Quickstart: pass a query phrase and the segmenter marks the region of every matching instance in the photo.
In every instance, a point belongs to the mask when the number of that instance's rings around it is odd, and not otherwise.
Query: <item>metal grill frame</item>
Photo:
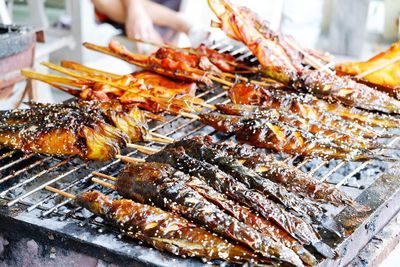
[[[122,164],[120,160],[114,160],[98,167],[93,167],[88,163],[82,161],[63,172],[50,179],[40,180],[63,167],[68,166],[72,158],[67,158],[55,161],[53,157],[29,154],[18,157],[14,160],[0,167],[0,173],[15,168],[19,164],[31,160],[35,161],[20,169],[0,178],[0,186],[18,178],[20,181],[0,191],[0,216],[1,220],[0,229],[6,232],[15,231],[35,237],[42,241],[64,245],[68,248],[76,249],[97,257],[121,263],[125,262],[161,266],[177,265],[182,266],[193,266],[202,265],[201,261],[193,259],[182,259],[141,245],[134,241],[116,238],[117,234],[103,223],[96,222],[96,216],[92,215],[84,218],[78,215],[82,208],[74,208],[69,205],[70,200],[55,201],[58,197],[56,193],[51,193],[44,190],[45,186],[49,185],[53,186],[71,176],[74,178],[61,188],[61,190],[79,192],[102,188],[90,183],[92,176],[91,171],[96,171],[114,175],[113,168]],[[350,236],[346,238],[334,238],[330,236],[324,236],[324,240],[333,247],[337,247],[341,257],[336,260],[322,260],[320,266],[343,266],[349,263],[364,246],[399,210],[397,203],[400,199],[400,181],[397,177],[400,172],[400,165],[396,163],[364,189],[358,188],[357,202],[368,206],[372,209],[367,212],[356,211],[348,207],[338,211],[335,218],[344,225]],[[219,134],[210,127],[201,124],[193,119],[189,119],[179,116],[169,116],[167,121],[156,125],[150,130],[172,137],[177,135],[181,138],[195,135],[199,133],[217,135],[220,142],[232,136]],[[337,188],[341,189],[352,186],[348,180],[367,167],[373,161],[367,161],[356,166],[339,181],[330,181],[331,176],[350,163],[342,161],[335,166],[330,168],[319,180],[334,183]],[[209,88],[197,95],[205,99],[207,103],[213,103],[230,102],[223,88]],[[250,53],[244,48],[235,48],[229,44],[218,43],[210,46],[224,52],[229,51],[240,60],[253,60]],[[33,183],[37,184],[33,188],[21,195],[14,197],[7,197],[11,191]],[[329,161],[321,161],[309,173],[315,176],[322,167],[327,165]],[[0,161],[17,155],[15,151],[8,151],[0,156]],[[142,155],[132,148],[125,155],[138,157]],[[302,168],[312,160],[304,160],[297,164],[295,168]],[[32,176],[23,177],[24,173],[36,169],[40,170]],[[294,163],[298,158],[289,156],[283,160],[289,163]],[[99,237],[104,236],[108,241],[113,242],[112,246],[102,243]],[[39,193],[44,195],[34,202],[30,200],[32,196]],[[87,168],[90,172],[84,176],[75,173]],[[389,145],[395,145],[400,139],[399,137],[390,140]],[[40,167],[47,162],[52,162],[52,166],[45,168]],[[146,143],[147,146],[158,145],[152,143]],[[163,128],[175,127],[168,131]],[[53,236],[51,240],[46,237]]]

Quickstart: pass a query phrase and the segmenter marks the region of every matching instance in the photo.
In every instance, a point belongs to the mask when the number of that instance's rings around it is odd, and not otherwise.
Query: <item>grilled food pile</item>
[[[148,133],[148,129],[143,112],[133,105],[128,111],[124,111],[127,107],[121,107],[118,103],[88,102],[79,101],[65,104],[51,104],[29,103],[30,109],[13,110],[0,113],[0,144],[13,149],[19,149],[25,152],[30,152],[54,155],[75,155],[87,160],[97,160],[101,161],[108,160],[116,155],[130,142],[144,141]]]
[[[147,158],[145,163],[128,164],[115,181],[114,189],[123,197],[143,204],[152,205],[167,211],[175,213],[224,238],[229,242],[237,243],[251,250],[255,260],[266,261],[274,263],[284,263],[297,266],[317,264],[315,255],[331,258],[336,257],[336,252],[320,239],[319,231],[326,231],[339,236],[344,234],[340,225],[320,208],[317,202],[323,201],[337,206],[346,205],[357,207],[353,200],[333,186],[308,177],[306,174],[271,157],[266,156],[255,151],[232,143],[214,143],[210,137],[194,137],[175,142]],[[170,239],[171,243],[178,242]]]
[[[235,134],[238,141],[262,148],[267,148],[277,152],[282,152],[293,155],[320,157],[326,159],[341,159],[359,161],[373,159],[392,160],[392,158],[384,155],[382,149],[391,150],[391,148],[376,141],[377,138],[388,138],[393,136],[386,133],[379,132],[373,127],[395,128],[400,125],[400,119],[384,115],[369,113],[356,108],[348,108],[338,103],[332,104],[309,95],[304,95],[282,91],[270,90],[251,84],[237,84],[228,90],[233,104],[216,104],[217,112],[200,114],[200,118],[203,123],[210,125],[219,131]]]
[[[123,75],[92,69],[75,62],[64,61],[59,65],[44,63],[49,68],[66,76],[43,74],[28,70],[22,71],[27,77],[45,82],[78,98],[75,102],[60,104],[29,103],[30,109],[3,112],[0,116],[0,145],[29,152],[57,155],[75,155],[87,160],[107,160],[113,158],[129,143],[149,140],[150,133],[145,119],[163,120],[163,116],[153,113],[189,114],[217,130],[234,135],[238,141],[256,147],[293,155],[359,161],[375,159],[389,161],[395,159],[386,152],[396,149],[382,144],[379,140],[394,137],[386,129],[400,127],[400,119],[394,116],[400,112],[395,75],[397,64],[360,79],[357,75],[385,60],[389,62],[397,56],[398,45],[367,62],[336,66],[340,76],[323,66],[331,60],[329,55],[302,47],[289,36],[274,31],[251,10],[233,5],[227,0],[208,0],[219,21],[212,24],[220,28],[231,38],[244,43],[259,61],[259,67],[236,61],[234,57],[209,48],[204,45],[194,48],[161,47],[151,55],[134,54],[116,41],[111,41],[108,48],[85,42],[87,48],[125,60],[147,70]],[[320,238],[320,231],[341,237],[345,233],[340,224],[324,211],[319,203],[323,202],[338,206],[349,206],[360,211],[366,209],[332,185],[320,181],[299,170],[260,151],[231,143],[215,143],[208,137],[196,137],[178,141],[147,157],[145,162],[128,164],[116,179],[113,187],[124,199],[115,200],[97,192],[87,192],[76,196],[76,203],[111,222],[125,234],[163,251],[178,255],[238,263],[250,261],[298,266],[318,264],[317,258],[335,258],[337,253]],[[215,85],[227,85],[228,95],[232,103],[211,105],[195,95],[197,89],[205,87]],[[381,91],[371,88],[371,84],[380,86]]]

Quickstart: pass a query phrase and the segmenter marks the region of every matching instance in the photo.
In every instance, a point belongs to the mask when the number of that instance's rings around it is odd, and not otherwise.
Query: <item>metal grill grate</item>
[[[77,239],[82,243],[91,245],[95,248],[103,247],[104,251],[118,254],[142,263],[150,260],[155,264],[164,265],[172,262],[183,266],[201,263],[194,260],[184,260],[143,247],[131,240],[127,243],[115,237],[115,233],[110,231],[101,220],[81,209],[68,204],[70,200],[61,198],[56,194],[44,190],[45,186],[50,185],[75,194],[92,189],[100,190],[104,192],[111,193],[105,189],[91,183],[92,171],[96,171],[111,175],[115,175],[124,166],[120,160],[114,160],[105,164],[86,162],[73,158],[67,158],[45,157],[31,154],[26,156],[20,152],[4,149],[0,151],[0,203],[7,207],[0,212],[1,217],[11,219],[14,223],[23,222],[58,233],[62,233],[66,238]],[[338,161],[325,161],[317,159],[309,159],[303,160],[298,157],[279,155],[277,157],[292,165],[309,173],[318,179],[335,185],[362,203],[371,206],[371,211],[366,214],[361,214],[349,208],[341,209],[325,205],[328,212],[332,214],[345,225],[353,235],[349,238],[337,240],[337,239],[326,240],[341,250],[344,245],[349,246],[349,240],[354,240],[362,225],[373,222],[372,213],[376,216],[383,212],[375,232],[379,230],[397,211],[392,205],[399,199],[399,188],[397,180],[383,175],[393,165],[383,162],[369,161],[361,163]],[[153,122],[150,130],[177,139],[189,136],[210,134],[220,141],[231,139],[231,135],[221,134],[193,119],[187,119],[180,115],[176,116],[166,115],[167,121],[163,122]],[[203,98],[208,103],[215,103],[230,102],[223,87],[203,89],[198,96]],[[230,51],[240,60],[253,60],[246,49],[218,43],[211,48],[217,48],[222,52]],[[341,264],[348,262],[363,245],[359,239],[359,247],[351,253],[344,252]],[[126,149],[122,155],[138,157],[143,156],[134,149]],[[398,143],[400,136],[390,140],[389,145],[394,146]],[[361,218],[359,222],[351,224],[350,218]],[[146,146],[160,147],[160,144],[146,143]],[[379,191],[379,197],[370,194]]]

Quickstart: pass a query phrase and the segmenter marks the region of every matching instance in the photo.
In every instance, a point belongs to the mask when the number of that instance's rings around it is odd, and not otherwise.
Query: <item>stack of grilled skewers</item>
[[[160,112],[189,115],[207,108],[218,112],[205,112],[192,116],[220,131],[234,134],[240,142],[289,154],[328,159],[363,160],[375,159],[392,160],[382,152],[390,148],[378,142],[378,138],[388,138],[394,136],[378,129],[397,128],[400,124],[400,119],[387,114],[400,113],[400,102],[388,95],[348,77],[340,77],[321,66],[330,60],[326,55],[301,47],[290,37],[273,31],[249,9],[235,6],[224,0],[209,0],[210,5],[220,21],[213,24],[225,31],[229,37],[243,42],[259,60],[261,67],[257,68],[236,61],[234,57],[208,48],[203,45],[197,48],[174,48],[166,45],[150,56],[134,54],[114,40],[106,47],[85,43],[87,48],[117,57],[148,70],[124,75],[119,75],[89,68],[74,62],[62,61],[61,66],[45,63],[48,67],[69,77],[43,74],[27,70],[22,71],[27,77],[43,81],[80,99],[71,103],[54,105],[29,103],[31,109],[3,112],[0,117],[0,143],[8,147],[36,153],[77,155],[85,159],[106,160],[118,155],[121,148],[132,142],[154,140],[148,130],[145,117],[162,121],[162,116],[152,114]],[[365,209],[333,186],[320,182],[297,169],[257,151],[232,144],[217,144],[207,138],[197,137],[176,142],[157,152],[136,146],[138,150],[151,154],[146,160],[120,157],[130,162],[117,178],[98,174],[115,182],[110,184],[98,179],[93,180],[113,189],[126,199],[113,200],[97,192],[87,192],[76,197],[63,193],[94,213],[111,221],[127,235],[160,249],[182,256],[196,256],[209,260],[220,259],[230,262],[243,262],[252,260],[264,263],[295,265],[313,265],[317,263],[316,255],[333,259],[337,253],[320,239],[319,231],[325,231],[337,235],[343,235],[343,229],[333,218],[327,215],[317,203],[323,201],[337,206],[348,205],[359,210]],[[233,103],[211,105],[194,95],[197,86],[194,81],[210,86],[215,82],[229,86],[227,94]]]
[[[229,143],[215,143],[208,137],[195,137],[175,142],[149,156],[145,160],[130,158],[125,160],[130,162],[116,179],[96,172],[93,174],[115,181],[114,186],[97,179],[93,181],[116,190],[123,197],[144,204],[152,205],[167,211],[174,212],[185,218],[230,241],[236,242],[252,250],[259,260],[265,258],[273,262],[283,262],[298,266],[316,264],[315,253],[325,257],[332,258],[336,256],[334,250],[321,241],[318,231],[326,231],[339,235],[343,234],[341,226],[330,217],[326,215],[316,202],[327,202],[337,206],[346,205],[359,208],[353,200],[331,185],[315,180],[298,170],[274,159],[247,148]]]
[[[13,149],[19,149],[25,152],[30,152],[55,155],[75,155],[87,160],[98,160],[102,161],[110,159],[119,154],[121,149],[129,143],[133,142],[155,140],[149,133],[145,117],[142,111],[135,106],[128,108],[117,102],[99,102],[77,101],[72,103],[54,104],[28,103],[29,109],[14,110],[2,112],[0,116],[0,144]]]

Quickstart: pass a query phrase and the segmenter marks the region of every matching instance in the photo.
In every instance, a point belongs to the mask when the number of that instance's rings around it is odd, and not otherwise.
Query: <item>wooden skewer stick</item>
[[[66,68],[74,70],[79,72],[83,72],[87,74],[101,75],[101,76],[114,78],[115,79],[121,78],[122,76],[117,74],[103,71],[91,68],[83,65],[76,62],[71,61],[67,61],[63,60],[62,62],[61,60],[61,66]]]
[[[145,142],[155,142],[164,144],[168,144],[173,143],[173,141],[162,138],[155,137],[151,136],[147,136],[143,137],[143,139]],[[128,146],[130,145],[129,143]]]
[[[144,159],[131,157],[124,156],[120,156],[120,159],[125,162],[130,163],[142,163],[147,162]]]
[[[170,137],[159,134],[154,132],[150,132],[150,133],[152,136],[161,138],[169,141],[173,143],[174,141],[175,143],[175,139]]]
[[[144,159],[136,158],[120,155],[116,155],[116,159],[117,158],[125,162],[131,163],[135,163],[139,162],[144,163],[145,161]]]
[[[92,50],[110,55],[114,57],[119,58],[127,62],[143,68],[152,70],[165,75],[172,77],[178,77],[186,79],[188,78],[183,74],[175,72],[173,73],[164,69],[158,68],[150,68],[147,66],[147,62],[142,62],[148,60],[148,56],[137,54],[131,54],[139,59],[134,60],[130,57],[116,53],[115,53],[108,48],[89,43],[82,44],[87,48]],[[208,74],[203,71],[198,69],[188,68],[187,70],[191,72],[196,74],[203,75],[208,78],[215,81],[232,87],[233,83],[220,78],[210,74]]]
[[[371,68],[355,76],[355,78],[357,78],[359,79],[364,77],[377,71],[393,64],[400,60],[400,55],[397,56],[385,62],[384,63]]]
[[[108,175],[95,171],[94,172],[93,170],[92,175],[97,176],[111,181],[115,181],[118,179],[112,176]]]
[[[76,197],[75,195],[68,193],[59,189],[53,188],[55,187],[47,186],[46,185],[45,189],[51,192],[56,193],[67,198],[71,199],[75,199]]]
[[[79,88],[86,84],[85,82],[79,81],[78,80],[60,76],[48,74],[44,74],[28,69],[21,69],[21,74],[29,78],[47,83],[51,82],[52,83],[58,83]]]
[[[103,186],[107,188],[109,188],[115,191],[116,190],[116,186],[112,184],[106,182],[102,180],[95,178],[90,179],[95,183],[96,183]]]
[[[181,111],[180,113],[179,111],[179,114],[185,117],[197,120],[201,119],[200,118],[198,115],[186,112]]]
[[[150,155],[155,153],[159,151],[159,149],[152,148],[148,147],[135,144],[127,144],[128,147],[137,149],[139,151],[145,154]]]

